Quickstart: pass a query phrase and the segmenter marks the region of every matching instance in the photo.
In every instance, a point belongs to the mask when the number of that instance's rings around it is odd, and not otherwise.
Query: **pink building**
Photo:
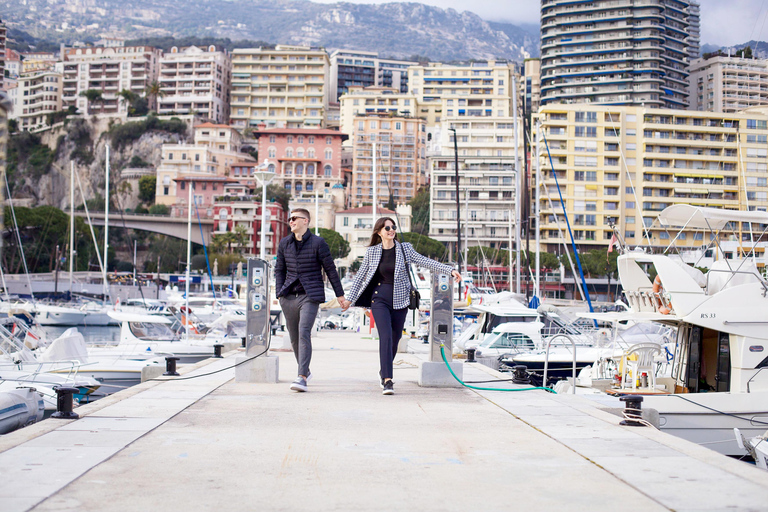
[[[341,160],[342,143],[348,136],[336,130],[318,129],[281,129],[262,129],[253,134],[259,138],[259,158],[261,162],[267,159],[270,169],[276,172],[274,183],[279,183],[296,198],[300,198],[304,194],[311,196],[317,188],[329,188],[338,183],[343,183]]]
[[[193,224],[198,216],[202,219],[214,219],[213,235],[218,235],[234,231],[237,226],[244,226],[250,235],[249,241],[243,247],[235,247],[245,256],[257,256],[260,252],[262,208],[261,198],[250,194],[253,188],[241,180],[226,177],[212,176],[208,177],[180,177],[175,180],[179,191],[176,204],[171,207],[171,217],[187,217],[188,187],[192,186],[193,203],[198,207],[192,211]],[[266,240],[266,254],[274,257],[280,239],[289,234],[288,214],[279,203],[267,203],[268,230]]]

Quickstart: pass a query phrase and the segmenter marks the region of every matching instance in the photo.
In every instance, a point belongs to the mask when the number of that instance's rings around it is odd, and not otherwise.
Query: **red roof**
[[[229,178],[224,176],[195,176],[191,177],[185,176],[173,178],[173,181],[180,182],[205,182],[238,182],[238,180]]]
[[[227,125],[221,124],[216,124],[209,122],[205,122],[194,127],[195,129],[200,128],[225,128],[234,130],[236,129],[232,127]]]
[[[365,206],[361,207],[355,208],[339,211],[335,214],[372,214],[373,208],[372,206]],[[377,214],[381,214],[392,215],[397,213],[393,211],[382,207],[377,207]]]
[[[300,128],[276,128],[272,129],[265,129],[254,132],[255,137],[262,134],[267,135],[274,134],[297,135],[308,135],[335,136],[348,137],[348,135],[337,130],[326,129]]]

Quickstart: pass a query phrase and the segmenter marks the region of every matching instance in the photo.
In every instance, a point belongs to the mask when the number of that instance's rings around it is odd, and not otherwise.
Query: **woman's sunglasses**
[[[384,226],[384,228],[382,228],[388,232],[391,231],[396,231],[396,227],[394,226]]]
[[[298,216],[291,216],[289,219],[290,222],[294,222],[298,220],[299,219],[306,219],[306,217]]]

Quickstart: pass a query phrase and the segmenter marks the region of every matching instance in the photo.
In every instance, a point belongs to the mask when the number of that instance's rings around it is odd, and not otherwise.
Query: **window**
[[[332,166],[330,165],[325,165],[324,168],[324,173],[325,177],[328,177],[332,176]]]
[[[580,123],[597,123],[597,112],[575,112],[575,122]]]
[[[291,144],[292,142],[293,144],[293,137],[292,135],[288,135],[287,138],[287,143]]]
[[[326,137],[326,145],[331,145],[333,140],[331,136],[327,136],[329,137]]]

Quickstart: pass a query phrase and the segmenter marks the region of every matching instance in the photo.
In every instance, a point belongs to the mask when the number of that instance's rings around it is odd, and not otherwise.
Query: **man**
[[[325,270],[339,302],[345,304],[343,289],[328,246],[324,239],[315,235],[309,230],[310,214],[308,210],[300,208],[292,210],[289,223],[292,234],[282,239],[278,247],[275,273],[276,297],[280,300],[292,346],[298,365],[298,376],[289,388],[295,391],[302,392],[307,391],[307,380],[311,374],[309,367],[312,353],[311,334],[320,304],[326,300],[321,269]]]

